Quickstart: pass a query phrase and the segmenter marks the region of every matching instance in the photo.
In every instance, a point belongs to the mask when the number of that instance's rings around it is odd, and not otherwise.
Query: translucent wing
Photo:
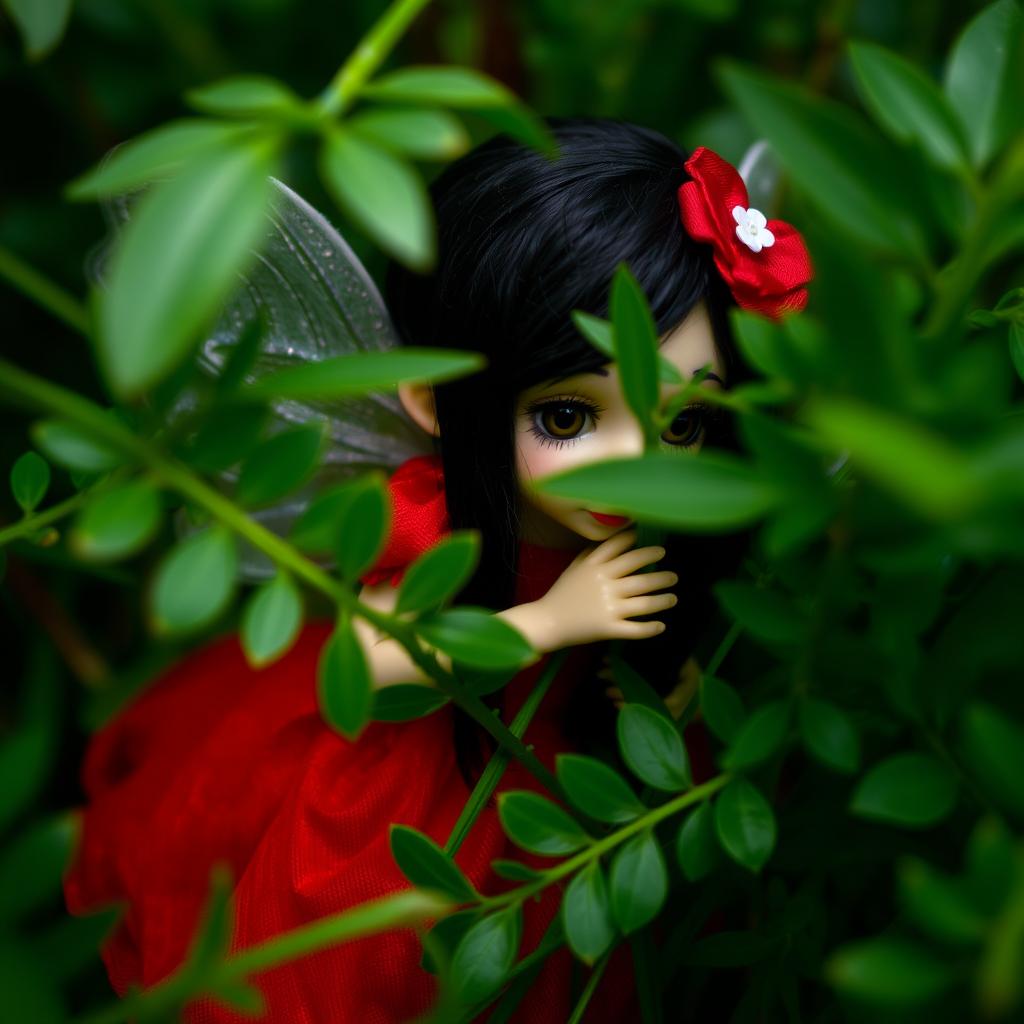
[[[764,213],[767,217],[772,217],[777,209],[782,178],[782,169],[778,159],[767,140],[761,139],[752,144],[741,159],[738,170],[747,188],[750,205]]]

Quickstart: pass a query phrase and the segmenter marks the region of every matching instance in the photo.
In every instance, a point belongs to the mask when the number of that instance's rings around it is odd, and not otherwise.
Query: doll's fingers
[[[619,578],[633,573],[642,567],[658,561],[665,557],[666,549],[660,546],[651,546],[625,552],[606,564],[605,571],[613,578]]]
[[[606,695],[614,700],[622,700],[623,696],[622,691],[617,687],[609,687],[604,690]]]
[[[644,594],[674,586],[680,581],[676,573],[669,571],[660,572],[640,573],[623,578],[618,582],[616,591],[620,597],[629,597]]]
[[[644,596],[640,596],[627,599],[624,603],[626,610],[623,614],[628,617],[660,611],[675,606],[678,602],[678,597],[673,593]]]
[[[615,632],[615,637],[623,639],[641,639],[653,637],[665,631],[666,627],[663,622],[654,620],[642,622],[628,621],[620,622]]]
[[[616,533],[592,549],[593,557],[590,561],[597,562],[607,562],[632,546],[636,539],[636,530],[629,529]]]

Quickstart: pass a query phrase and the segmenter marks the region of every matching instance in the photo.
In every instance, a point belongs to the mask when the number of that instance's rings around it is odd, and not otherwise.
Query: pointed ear
[[[415,383],[402,383],[398,385],[398,394],[403,406],[412,419],[426,432],[440,438],[440,430],[436,415],[436,409],[433,390],[430,384],[417,382]]]

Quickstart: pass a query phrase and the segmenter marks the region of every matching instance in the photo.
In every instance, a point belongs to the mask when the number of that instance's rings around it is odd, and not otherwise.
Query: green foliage
[[[302,600],[298,589],[287,574],[279,572],[274,579],[258,588],[248,600],[241,621],[241,642],[249,663],[255,667],[266,665],[285,653],[297,636],[302,623]]]

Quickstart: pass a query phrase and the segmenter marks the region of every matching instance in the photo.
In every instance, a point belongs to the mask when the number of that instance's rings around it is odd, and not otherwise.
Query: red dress
[[[206,896],[210,867],[219,860],[229,863],[235,880],[235,950],[325,916],[409,887],[389,854],[389,823],[413,825],[443,846],[469,794],[455,761],[451,706],[408,723],[373,723],[352,743],[323,723],[314,692],[317,658],[331,624],[309,623],[288,655],[260,671],[249,668],[234,634],[212,643],[180,661],[92,739],[82,769],[87,799],[79,850],[64,883],[67,906],[76,915],[121,900],[128,908],[102,951],[111,982],[120,995],[134,982],[150,987],[181,964]],[[269,1024],[395,1024],[423,1013],[436,997],[435,978],[420,967],[421,945],[411,928],[358,939],[253,976],[264,996]],[[364,580],[400,579],[402,569],[446,532],[439,460],[428,457],[406,462],[391,479],[392,529],[388,549]],[[557,862],[522,851],[505,838],[492,802],[479,817],[454,858],[479,891],[492,894],[508,887],[489,867],[495,858],[512,858],[544,868]],[[571,749],[558,724],[573,686],[592,665],[595,646],[574,648],[530,724],[524,739],[552,771],[556,752]],[[564,948],[550,957],[513,1019],[531,1024],[564,1024],[571,1012],[572,958]],[[584,1019],[589,1022],[633,1020],[635,1000],[628,945],[616,949]],[[515,602],[530,602],[545,594],[575,553],[523,544]],[[521,957],[534,948],[556,911],[561,893],[551,887],[539,902],[526,901]],[[546,663],[546,658],[516,675],[505,688],[506,720],[516,713]],[[190,1024],[251,1021],[210,1000],[185,1011]],[[543,789],[517,761],[512,761],[497,789]]]

